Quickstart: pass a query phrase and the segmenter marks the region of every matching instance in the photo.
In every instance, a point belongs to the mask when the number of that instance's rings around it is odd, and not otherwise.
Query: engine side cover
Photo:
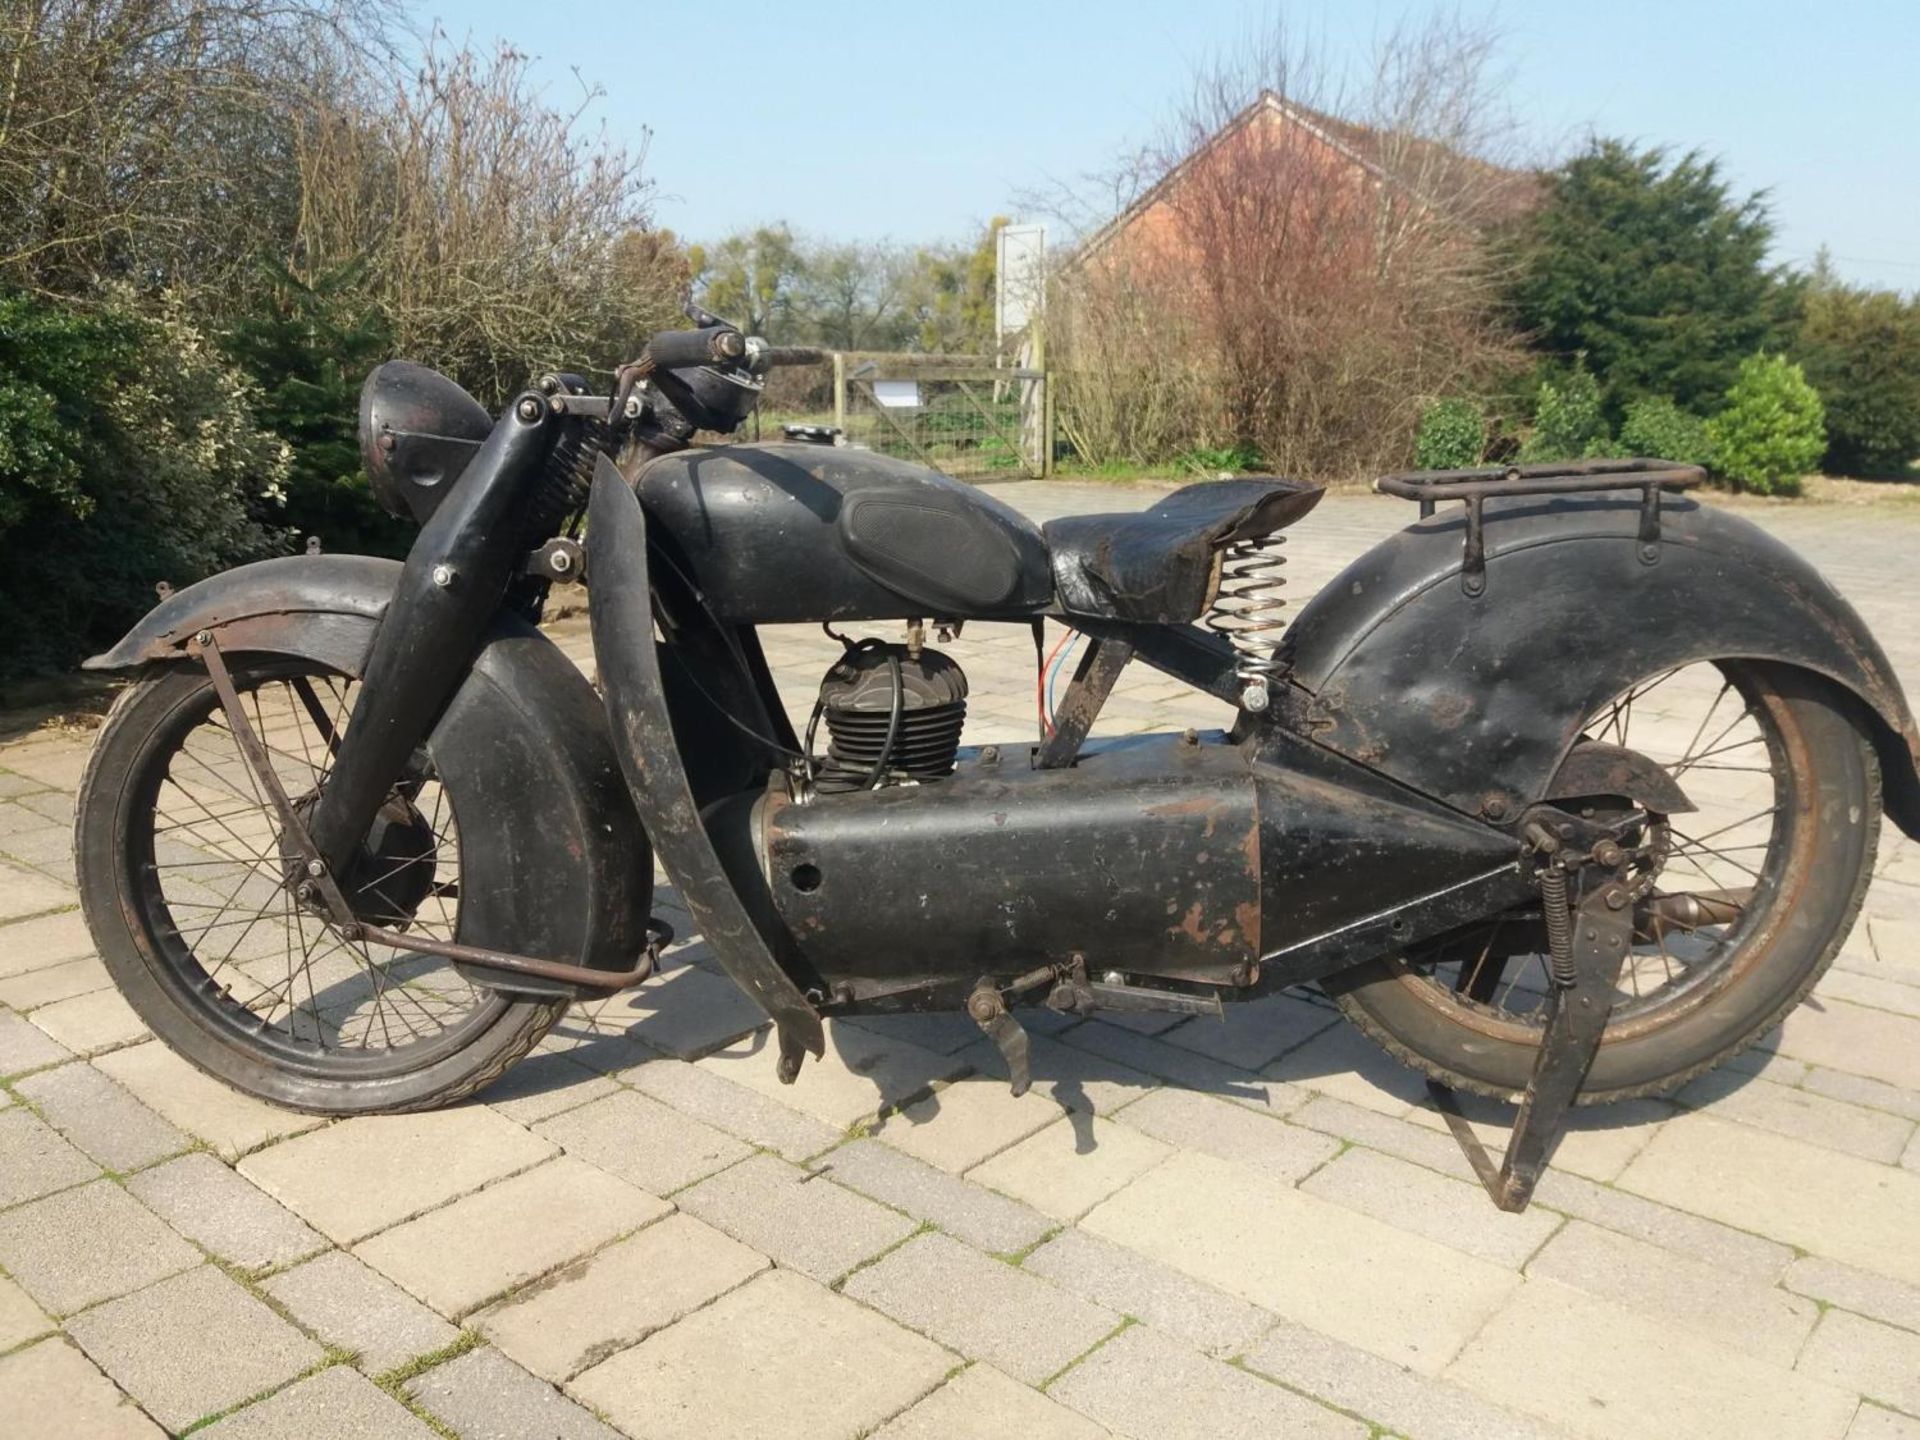
[[[695,579],[717,619],[727,623],[769,623],[931,617],[960,618],[1030,615],[1047,606],[1053,594],[1044,538],[1033,524],[999,500],[930,469],[870,451],[806,443],[701,447],[659,457],[640,471],[637,492],[674,558]]]

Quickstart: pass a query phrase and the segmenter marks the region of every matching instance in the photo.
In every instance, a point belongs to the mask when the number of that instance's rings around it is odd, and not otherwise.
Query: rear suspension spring
[[[1280,653],[1280,634],[1286,623],[1280,614],[1286,603],[1280,592],[1285,582],[1280,572],[1286,558],[1278,551],[1285,537],[1276,534],[1232,544],[1224,552],[1218,595],[1204,622],[1208,628],[1226,637],[1236,653],[1235,675],[1241,687],[1240,704],[1247,712],[1264,712],[1271,703],[1271,693],[1286,668]]]

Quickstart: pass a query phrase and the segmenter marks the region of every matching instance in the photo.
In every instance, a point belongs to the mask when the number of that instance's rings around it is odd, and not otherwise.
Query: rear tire
[[[75,847],[82,906],[102,959],[123,995],[157,1036],[203,1072],[253,1096],[297,1110],[340,1115],[417,1111],[450,1104],[488,1085],[529,1052],[564,1015],[569,1000],[508,994],[466,984],[450,964],[410,952],[374,952],[363,945],[365,984],[356,1003],[302,1006],[295,966],[303,966],[310,996],[329,930],[285,895],[277,823],[264,799],[249,809],[250,774],[204,738],[226,734],[209,678],[197,668],[177,666],[149,674],[121,692],[93,749],[78,795]],[[255,715],[273,686],[326,685],[343,697],[335,733],[347,724],[352,680],[310,660],[229,655],[235,685]],[[453,938],[460,888],[508,883],[509,878],[460,872],[457,824],[435,824],[432,860],[400,860],[455,879],[436,922]],[[292,752],[307,737],[282,731],[274,765],[297,802],[296,780],[317,791],[330,758],[319,744],[319,763]],[[362,1046],[352,1046],[349,1027],[384,996],[395,996],[380,1028],[408,1023],[407,1040],[382,1044],[369,1017]],[[431,901],[409,894],[406,919],[424,931]],[[236,920],[204,916],[232,883]],[[319,995],[345,989],[336,957],[334,981],[320,980]],[[170,771],[180,756],[196,765],[185,784]],[[285,940],[286,985],[277,980],[281,940]],[[158,820],[164,796],[174,796],[175,811]],[[265,958],[240,953],[250,935]],[[387,900],[388,885],[376,889],[368,904]],[[260,919],[246,923],[247,906],[257,904]],[[208,807],[194,796],[219,795]],[[351,1009],[345,1023],[327,1017]]]
[[[1725,660],[1718,667],[1749,702],[1773,760],[1777,828],[1753,891],[1754,916],[1729,929],[1724,969],[1669,1000],[1611,1020],[1577,1103],[1594,1104],[1669,1094],[1748,1048],[1796,1007],[1827,969],[1858,915],[1871,876],[1880,822],[1880,781],[1875,753],[1856,720],[1853,700],[1821,677],[1781,666]],[[1515,1100],[1527,1085],[1538,1050],[1539,1028],[1457,994],[1416,957],[1389,957],[1330,978],[1324,986],[1350,1020],[1396,1057],[1450,1087],[1502,1100]]]

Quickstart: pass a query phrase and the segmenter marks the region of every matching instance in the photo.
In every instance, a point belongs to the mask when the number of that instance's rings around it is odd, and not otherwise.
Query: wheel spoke
[[[1704,751],[1696,756],[1691,750],[1669,772],[1676,777],[1690,768],[1694,768],[1705,754],[1710,753],[1743,721],[1754,716],[1754,708],[1749,705],[1743,709],[1742,713],[1717,734]]]
[[[339,745],[338,727],[321,704],[307,677],[301,676],[291,681],[291,687],[323,741],[329,760],[337,758]],[[302,727],[299,732],[305,747],[306,729]],[[316,772],[322,767],[315,766]]]
[[[474,985],[445,957],[343,937],[335,927],[297,901],[284,874],[280,818],[209,688],[199,710],[182,716],[151,760],[154,781],[134,867],[162,957],[238,1046],[299,1050],[324,1060],[456,1045],[506,1001],[495,991]],[[461,875],[458,828],[428,755],[424,772],[395,788],[388,801],[406,808],[399,833],[417,836],[421,853],[379,854],[368,841],[354,863],[369,878],[352,889],[361,922],[451,938],[456,934]],[[353,684],[323,672],[248,669],[236,665],[235,684],[244,713],[287,791],[304,802],[318,793],[337,754],[353,702]]]

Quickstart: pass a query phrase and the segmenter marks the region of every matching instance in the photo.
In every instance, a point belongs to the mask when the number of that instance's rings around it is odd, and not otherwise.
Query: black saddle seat
[[[1296,521],[1318,504],[1323,488],[1311,483],[1274,477],[1253,477],[1197,483],[1175,491],[1141,513],[1074,515],[1044,524],[1058,604],[1065,613],[1157,624],[1185,624],[1199,618],[1210,604],[1217,581],[1220,552],[1227,544],[1264,537]]]

